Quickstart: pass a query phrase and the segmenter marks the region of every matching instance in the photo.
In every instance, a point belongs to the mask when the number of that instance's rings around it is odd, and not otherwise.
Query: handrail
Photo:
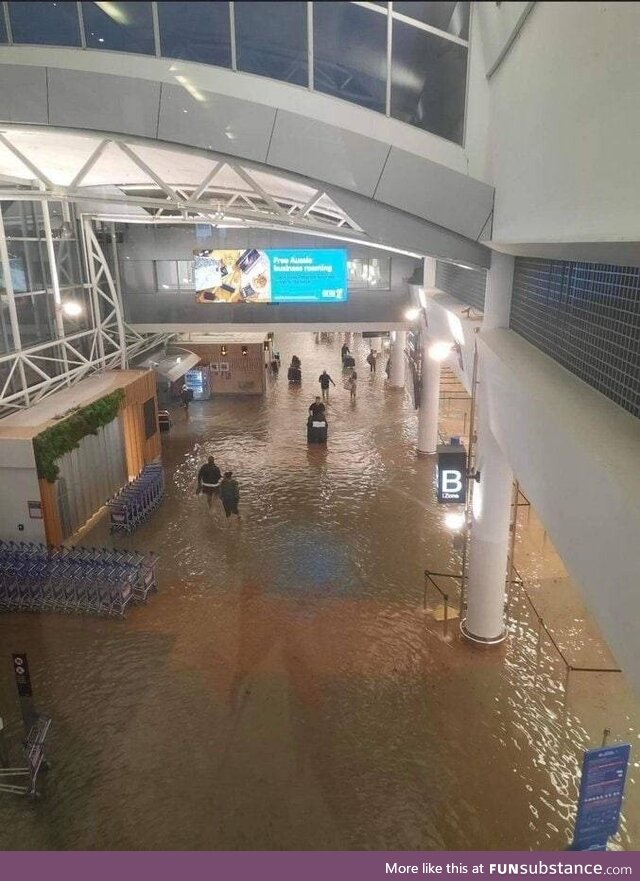
[[[433,585],[443,600],[444,604],[444,629],[446,634],[448,630],[448,623],[449,617],[448,613],[449,605],[449,594],[442,589],[436,582],[435,578],[448,578],[459,581],[462,581],[462,575],[458,575],[449,573],[442,573],[425,570],[424,573],[425,578],[423,598],[423,610],[427,610],[427,600],[429,584]]]
[[[565,697],[568,690],[569,682],[571,673],[579,672],[598,673],[622,673],[623,669],[616,667],[590,667],[572,664],[567,658],[543,618],[539,613],[530,595],[525,586],[525,581],[514,565],[513,569],[517,577],[513,583],[518,585],[525,597],[538,623],[538,651],[540,650],[540,646],[542,634],[544,632],[556,651],[563,663],[566,669],[565,678]]]

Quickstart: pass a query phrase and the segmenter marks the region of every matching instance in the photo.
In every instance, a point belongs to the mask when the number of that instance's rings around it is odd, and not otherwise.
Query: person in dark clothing
[[[350,354],[350,350],[348,344],[344,343],[341,348],[341,356],[343,360],[345,356],[345,355]]]
[[[376,370],[376,353],[371,349],[367,356],[366,360],[370,367],[370,372],[375,374]]]
[[[181,391],[180,399],[186,415],[188,415],[190,402],[193,400],[193,391],[184,384]]]
[[[326,418],[326,409],[319,396],[317,396],[309,408],[310,418],[315,421],[324,421]]]
[[[210,456],[205,464],[201,466],[197,478],[197,489],[196,494],[204,493],[207,499],[207,506],[211,511],[213,495],[220,495],[221,471],[215,462],[214,457]]]
[[[233,477],[233,471],[226,471],[220,485],[220,494],[226,517],[229,518],[233,512],[240,520],[240,515],[238,509],[239,498],[240,496],[238,483]]]
[[[321,387],[322,395],[322,399],[328,401],[329,397],[329,383],[333,384],[335,388],[335,383],[325,369],[319,377],[319,382]]]

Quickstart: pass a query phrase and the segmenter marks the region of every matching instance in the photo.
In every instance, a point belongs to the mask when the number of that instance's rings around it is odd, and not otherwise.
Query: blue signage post
[[[619,824],[630,751],[630,744],[620,744],[612,746],[588,750],[584,754],[577,815],[573,841],[570,850],[606,850],[609,837],[617,832]]]

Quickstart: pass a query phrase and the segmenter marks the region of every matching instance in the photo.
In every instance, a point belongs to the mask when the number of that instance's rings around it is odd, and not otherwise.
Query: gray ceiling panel
[[[48,123],[47,112],[46,68],[42,67],[34,67],[22,65],[1,65],[0,70],[0,119],[4,121],[40,124]]]
[[[160,90],[160,83],[134,78],[50,68],[48,72],[49,98],[49,124],[84,129],[93,129],[156,138]]]
[[[457,232],[474,240],[478,239],[493,207],[493,188],[475,179],[413,154],[393,147],[373,198]]]
[[[279,110],[267,159],[269,164],[316,178],[341,187],[369,196],[373,195],[389,152],[389,146],[379,141],[287,111]]]
[[[239,100],[208,92],[198,92],[201,101],[189,94],[182,86],[165,85],[162,90],[158,137],[163,140],[187,144],[226,153],[261,162],[266,160],[269,142],[273,128],[276,110],[250,101]]]
[[[410,214],[358,195],[334,188],[328,188],[327,192],[367,234],[370,240],[377,243],[427,256],[435,256],[483,268],[489,268],[491,259],[491,251],[483,245],[472,241],[463,236],[452,232],[438,225],[428,223]]]

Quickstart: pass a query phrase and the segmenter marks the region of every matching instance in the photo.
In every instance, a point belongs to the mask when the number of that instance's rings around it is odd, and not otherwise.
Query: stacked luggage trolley
[[[129,534],[155,510],[159,507],[163,497],[165,487],[163,466],[159,463],[146,465],[140,475],[125,487],[112,499],[108,503],[110,514],[111,533],[121,532]]]
[[[72,613],[85,613],[112,616],[123,616],[130,602],[145,602],[150,592],[157,589],[155,570],[158,558],[156,554],[108,548],[52,547],[43,544],[27,542],[0,541],[0,611],[54,611]]]

